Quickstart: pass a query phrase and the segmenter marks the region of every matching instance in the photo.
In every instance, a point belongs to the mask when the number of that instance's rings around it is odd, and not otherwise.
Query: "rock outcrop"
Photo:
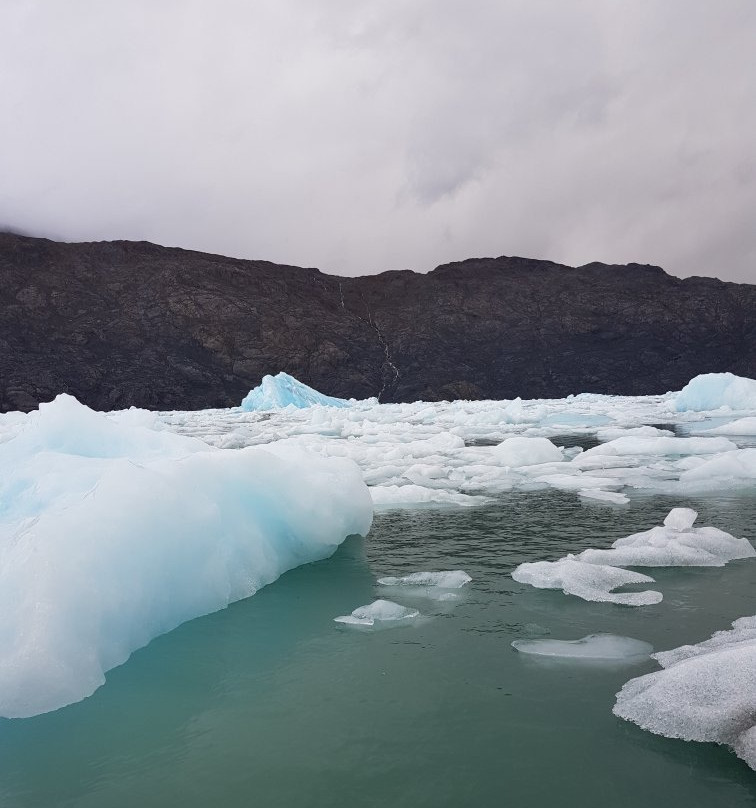
[[[476,259],[444,265],[425,275],[401,270],[354,278],[330,276],[312,269],[233,259],[139,242],[64,243],[0,233],[0,410],[29,409],[63,391],[100,410],[135,406],[186,409],[236,405],[264,374],[283,370],[328,395],[398,401],[464,398],[556,397],[582,391],[647,395],[681,387],[696,374],[720,370],[756,377],[756,286],[702,278],[678,279],[653,266],[592,264],[574,268],[543,261],[507,257]]]

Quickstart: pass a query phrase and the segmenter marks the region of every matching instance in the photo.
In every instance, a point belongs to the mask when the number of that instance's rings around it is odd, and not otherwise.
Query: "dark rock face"
[[[648,394],[679,388],[697,373],[723,371],[756,377],[756,286],[703,278],[677,279],[652,266],[591,264],[577,268],[521,258],[476,259],[442,266],[425,276],[406,271],[354,278],[339,278],[308,269],[227,258],[138,242],[64,243],[0,233],[0,410],[29,409],[63,391],[100,410],[137,406],[161,409],[188,409],[236,405],[264,374],[284,370],[326,394],[344,397],[380,396],[381,402],[465,398],[558,397],[577,392]]]

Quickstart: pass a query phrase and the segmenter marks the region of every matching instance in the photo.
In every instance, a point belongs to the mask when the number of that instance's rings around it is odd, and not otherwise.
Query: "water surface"
[[[593,603],[515,583],[509,572],[522,561],[552,558],[590,546],[606,546],[616,538],[660,523],[671,507],[686,504],[700,511],[699,521],[754,539],[756,496],[685,502],[653,496],[619,509],[583,504],[570,493],[511,494],[493,505],[469,510],[420,510],[379,515],[367,540],[351,539],[330,560],[294,570],[250,599],[186,624],[153,642],[107,676],[107,684],[84,702],[33,719],[0,721],[0,807],[47,806],[297,806],[536,806],[733,808],[756,805],[756,774],[724,748],[659,738],[611,715],[614,695],[628,678],[657,669],[656,663],[604,664],[529,658],[510,648],[513,639],[544,636],[570,640],[601,631],[647,640],[660,650],[702,640],[740,616],[756,613],[753,561],[734,562],[722,569],[659,569],[651,571],[665,597],[661,604],[638,609]],[[375,584],[377,577],[421,570],[465,568],[474,578],[455,603],[390,594]],[[428,618],[413,626],[375,632],[357,631],[336,625],[332,619],[382,595],[419,609]]]

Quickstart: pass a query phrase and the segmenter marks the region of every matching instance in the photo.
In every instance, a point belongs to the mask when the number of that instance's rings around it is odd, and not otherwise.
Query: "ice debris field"
[[[623,508],[638,496],[703,497],[756,488],[756,381],[725,373],[695,377],[682,391],[643,397],[580,394],[561,399],[392,404],[331,398],[283,374],[266,378],[236,408],[190,412],[94,412],[65,394],[34,412],[0,416],[0,716],[29,717],[83,699],[104,683],[105,673],[155,637],[185,622],[251,595],[292,567],[328,557],[349,534],[367,535],[375,511],[403,508],[465,508],[484,505],[513,491],[562,490],[589,508]],[[745,617],[701,644],[653,654],[663,670],[629,681],[618,695],[615,714],[661,735],[727,744],[756,769],[756,617]],[[756,556],[748,537],[732,536],[719,526],[697,524],[695,510],[674,507],[662,525],[645,525],[607,547],[586,546],[583,552],[519,565],[512,573],[516,581],[593,601],[638,607],[662,601],[663,591],[643,569],[664,566],[721,566]],[[378,599],[334,619],[341,626],[368,630],[416,623],[422,616],[422,599],[454,600],[471,579],[463,570],[421,571],[377,580]],[[518,653],[567,659],[643,660],[653,650],[641,639],[593,634],[578,640],[519,640]],[[410,606],[395,602],[406,596],[417,600]]]

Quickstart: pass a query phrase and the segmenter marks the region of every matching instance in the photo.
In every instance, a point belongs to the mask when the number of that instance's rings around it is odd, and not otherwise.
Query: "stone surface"
[[[63,391],[100,410],[136,406],[164,409],[237,405],[265,374],[283,370],[327,395],[397,401],[466,398],[552,397],[581,392],[652,394],[680,388],[696,374],[723,370],[756,377],[756,286],[701,278],[677,279],[657,267],[641,265],[611,266],[596,263],[577,268],[522,258],[475,259],[444,265],[425,275],[402,270],[355,278],[331,277],[316,270],[234,259],[137,242],[64,243],[0,233],[0,410],[29,409]]]

